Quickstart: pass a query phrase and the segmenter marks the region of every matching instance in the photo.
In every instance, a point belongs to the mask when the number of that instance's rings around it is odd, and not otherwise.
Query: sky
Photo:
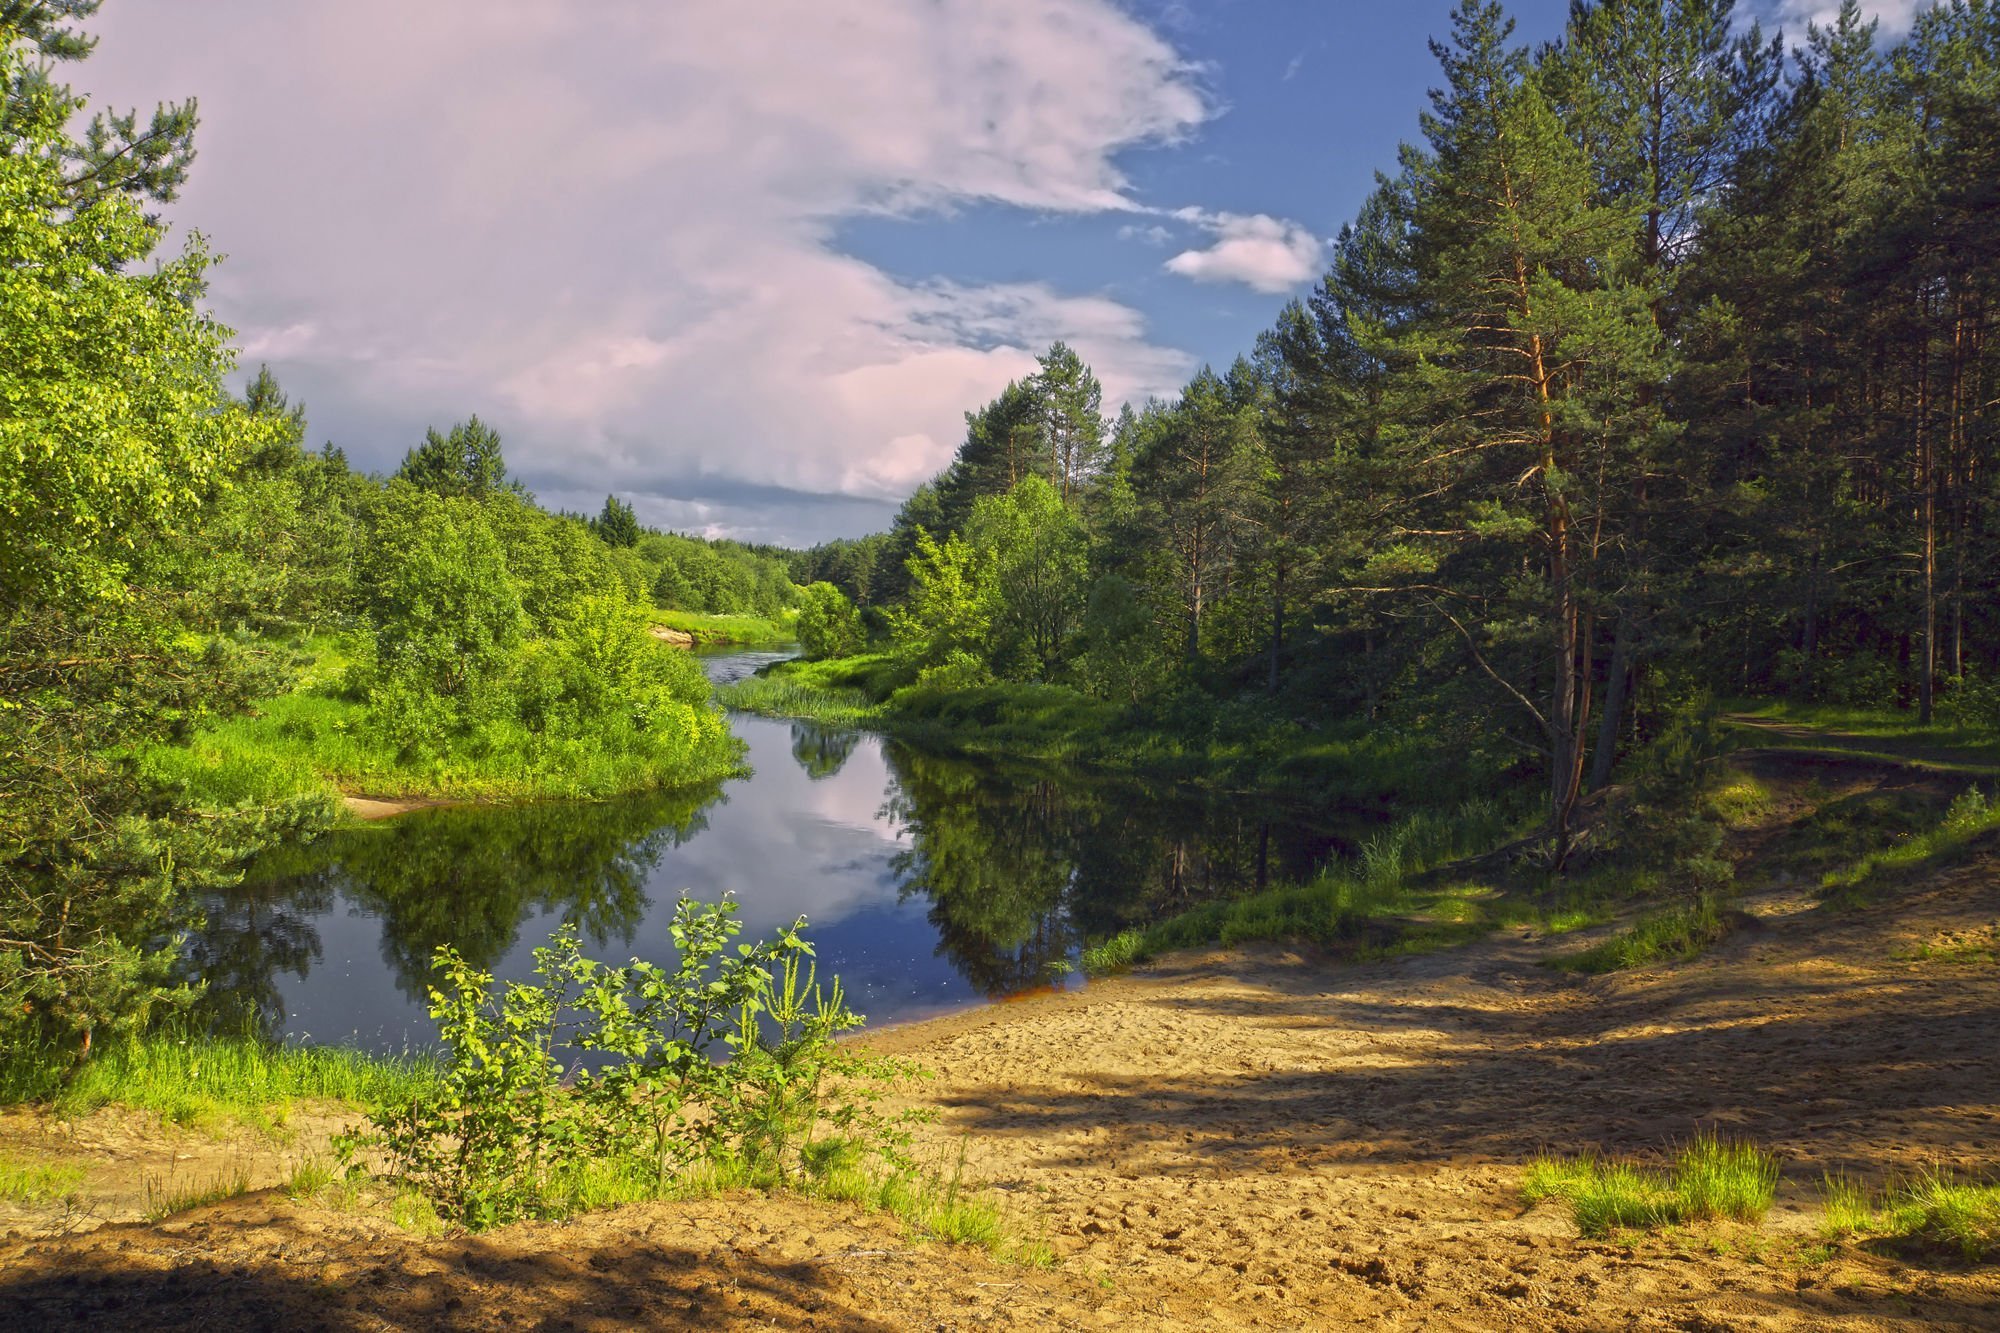
[[[1202,363],[1226,365],[1321,275],[1330,242],[1416,127],[1436,68],[1425,43],[1446,30],[1451,0],[438,0],[201,0],[109,0],[92,25],[99,51],[69,75],[81,93],[118,108],[197,96],[202,120],[191,182],[164,214],[178,231],[200,230],[223,255],[210,301],[236,334],[244,371],[265,362],[309,413],[311,442],[336,441],[359,468],[389,471],[425,431],[477,414],[500,432],[511,469],[549,506],[594,512],[615,492],[657,527],[795,545],[883,529],[903,496],[950,461],[968,411],[991,399],[1058,338],[1076,347],[1103,381],[1107,408],[1172,395]],[[1760,0],[1759,16],[1799,34],[1838,0]],[[1568,0],[1514,0],[1523,39],[1554,37]],[[1925,0],[1889,0],[1866,7],[1899,32]]]

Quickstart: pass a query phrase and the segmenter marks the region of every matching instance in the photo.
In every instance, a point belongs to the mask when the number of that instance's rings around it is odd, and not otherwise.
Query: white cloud
[[[1262,214],[1209,213],[1195,209],[1182,209],[1174,215],[1206,229],[1214,239],[1208,247],[1180,252],[1165,263],[1167,271],[1201,282],[1241,282],[1262,293],[1283,293],[1320,274],[1323,249],[1321,241],[1300,224]]]
[[[392,463],[423,427],[478,411],[503,431],[512,465],[550,493],[632,492],[666,513],[695,478],[873,497],[899,495],[948,460],[965,412],[1029,369],[1033,352],[1062,336],[1093,360],[1111,395],[1170,391],[1186,359],[1152,343],[1136,312],[1107,299],[1030,284],[967,288],[902,281],[837,249],[840,219],[988,202],[1064,214],[1136,209],[1115,159],[1121,148],[1184,138],[1212,112],[1175,49],[1111,0],[872,0],[868,3],[605,0],[587,14],[535,0],[357,0],[337,6],[271,5],[262,0],[122,0],[93,25],[104,40],[77,76],[84,90],[123,106],[194,94],[202,100],[201,155],[174,221],[206,230],[229,256],[213,288],[220,314],[240,327],[248,360],[266,359],[313,411],[313,429],[374,466]]]
[[[1883,35],[1896,37],[1906,33],[1920,13],[1932,7],[1936,0],[1866,0],[1861,6],[1864,17],[1879,20]],[[1778,0],[1776,18],[1788,28],[1796,28],[1801,38],[1807,22],[1829,27],[1837,18],[1841,8],[1840,0]]]

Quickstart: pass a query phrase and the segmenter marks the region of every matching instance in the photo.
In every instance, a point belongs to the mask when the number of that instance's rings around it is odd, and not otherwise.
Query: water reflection
[[[1180,906],[1310,870],[1334,840],[1312,821],[1215,793],[1102,781],[1051,766],[1018,766],[940,758],[848,730],[736,717],[755,774],[712,789],[600,804],[444,809],[348,830],[264,857],[241,887],[216,898],[185,956],[188,972],[207,981],[206,1009],[217,1024],[395,1047],[429,1040],[423,1002],[433,950],[444,942],[502,978],[527,975],[533,950],[565,919],[578,922],[598,957],[669,959],[666,924],[678,895],[737,897],[747,936],[808,916],[822,971],[841,974],[853,1004],[875,1022],[903,1020],[1048,983],[1080,944]]]

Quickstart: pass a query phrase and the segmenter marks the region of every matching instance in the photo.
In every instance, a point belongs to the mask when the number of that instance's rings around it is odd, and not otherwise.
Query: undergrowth
[[[1208,903],[1148,925],[1130,929],[1083,951],[1080,963],[1088,973],[1105,973],[1178,949],[1259,941],[1296,941],[1322,944],[1361,943],[1374,957],[1461,942],[1519,918],[1527,910],[1480,885],[1418,885],[1420,877],[1437,867],[1492,845],[1512,824],[1511,818],[1492,801],[1473,801],[1450,813],[1425,812],[1409,817],[1364,842],[1356,856],[1305,883],[1275,887],[1241,898]],[[1363,941],[1372,924],[1393,917],[1402,919],[1389,938]]]
[[[299,1102],[325,1102],[360,1109],[407,1100],[436,1084],[436,1062],[421,1056],[376,1056],[345,1048],[274,1044],[246,1036],[219,1036],[161,1031],[110,1046],[78,1064],[66,1049],[19,1047],[0,1057],[0,1103],[43,1102],[66,1118],[113,1104],[154,1112],[167,1122],[185,1125],[241,1123],[257,1127],[281,1126]]]
[[[1936,824],[1884,847],[1867,852],[1851,862],[1826,872],[1821,879],[1821,898],[1837,906],[1857,905],[1868,900],[1873,890],[1899,876],[1947,860],[1965,848],[1971,841],[2000,827],[2000,804],[1991,800],[1986,792],[1975,786],[1959,794]]]

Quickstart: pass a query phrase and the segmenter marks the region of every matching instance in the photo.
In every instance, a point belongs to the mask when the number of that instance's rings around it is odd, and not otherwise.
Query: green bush
[[[701,904],[683,898],[671,925],[678,958],[671,970],[639,960],[614,968],[581,956],[575,927],[567,926],[535,954],[537,983],[510,983],[496,994],[491,976],[470,966],[448,946],[438,949],[431,1007],[446,1052],[438,1088],[375,1116],[375,1138],[404,1182],[422,1192],[443,1217],[476,1229],[527,1217],[561,1216],[596,1203],[665,1195],[692,1173],[720,1170],[784,1186],[843,1160],[843,1144],[881,1159],[895,1174],[908,1172],[906,1116],[885,1116],[874,1106],[886,1083],[913,1071],[901,1062],[865,1058],[833,1040],[862,1021],[846,1007],[837,980],[827,989],[816,984],[801,920],[765,942],[730,947],[739,930],[733,903]],[[566,1058],[583,1062],[570,1077]]]

